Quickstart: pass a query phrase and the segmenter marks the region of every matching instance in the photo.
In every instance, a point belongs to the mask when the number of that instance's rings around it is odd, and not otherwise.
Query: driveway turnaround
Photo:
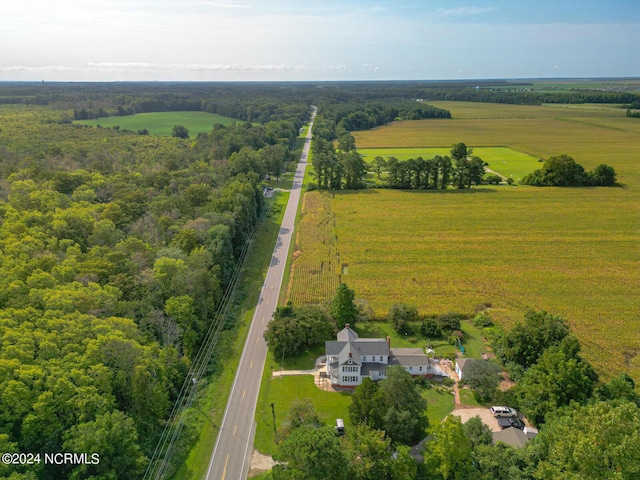
[[[290,195],[269,267],[236,374],[234,382],[206,476],[206,480],[244,480],[247,476],[250,464],[255,428],[254,416],[267,349],[263,334],[277,306],[296,215],[311,142],[312,128],[316,110],[314,106],[311,122],[300,159],[296,170]]]

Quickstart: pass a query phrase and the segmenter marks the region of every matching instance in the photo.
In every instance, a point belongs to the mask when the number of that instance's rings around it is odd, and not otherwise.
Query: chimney
[[[350,328],[350,324],[348,323],[346,323],[345,326],[346,329],[349,329]]]
[[[386,338],[389,350],[391,348],[390,345],[391,340],[390,336],[387,336]]]

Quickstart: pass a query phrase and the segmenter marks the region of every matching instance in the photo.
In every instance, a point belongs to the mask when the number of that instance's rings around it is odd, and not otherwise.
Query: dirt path
[[[331,385],[329,378],[325,375],[320,374],[325,370],[324,364],[320,364],[317,368],[310,370],[281,370],[272,372],[272,378],[295,375],[313,375],[315,385],[320,389],[326,391],[335,391]]]
[[[485,171],[488,173],[494,174],[500,177],[505,181],[507,180],[507,177],[501,174],[486,167],[485,166]]]
[[[248,478],[256,476],[273,468],[275,464],[274,460],[269,456],[262,454],[256,450],[254,450],[252,455],[250,471],[249,470]]]

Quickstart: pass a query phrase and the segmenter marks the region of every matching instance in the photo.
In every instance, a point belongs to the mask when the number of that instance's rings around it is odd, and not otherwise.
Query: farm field
[[[384,316],[393,303],[400,301],[416,305],[421,313],[472,312],[480,305],[490,302],[494,318],[506,327],[522,319],[527,308],[542,309],[565,316],[583,345],[583,353],[604,378],[626,371],[640,382],[640,264],[640,136],[637,119],[626,118],[623,111],[440,102],[432,104],[450,110],[455,119],[398,122],[385,127],[354,133],[359,148],[427,148],[463,142],[477,147],[501,145],[540,158],[566,153],[590,170],[602,162],[615,166],[622,188],[586,188],[482,187],[464,191],[406,191],[373,189],[355,192],[307,193],[303,215],[312,218],[319,213],[311,207],[321,204],[324,223],[317,221],[310,230],[301,229],[291,291],[304,291],[305,302],[331,299],[327,290],[315,287],[322,284],[322,270],[306,271],[306,277],[298,275],[298,260],[317,265],[330,260],[340,267],[329,273],[342,279],[371,305],[377,316]],[[331,250],[314,244],[314,237],[331,243]]]
[[[485,162],[489,164],[487,168],[492,170],[506,177],[511,177],[516,180],[520,180],[526,175],[541,166],[537,158],[507,147],[475,147],[472,145],[467,145],[473,148],[473,155],[482,158]],[[420,156],[425,159],[433,158],[436,155],[450,155],[451,147],[431,147],[427,148],[387,148],[357,149],[367,163],[372,163],[376,156],[380,156],[387,160],[391,155],[400,160],[407,160],[411,158],[416,158]]]
[[[161,136],[171,136],[171,132],[174,125],[179,124],[185,126],[189,131],[190,136],[194,137],[200,132],[204,132],[208,133],[212,130],[212,126],[217,123],[228,125],[240,121],[236,119],[220,115],[197,111],[177,111],[173,112],[162,112],[144,113],[128,116],[114,116],[73,122],[79,124],[95,126],[110,127],[119,126],[120,128],[135,131],[146,128],[151,134]]]

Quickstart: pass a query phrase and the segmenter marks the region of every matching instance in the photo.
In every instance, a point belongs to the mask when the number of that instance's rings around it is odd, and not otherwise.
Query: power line
[[[170,465],[176,442],[182,432],[188,411],[197,395],[197,384],[204,374],[224,329],[225,321],[234,302],[252,246],[253,241],[259,228],[267,217],[271,209],[273,201],[269,201],[263,210],[255,227],[245,242],[226,290],[210,325],[206,335],[187,375],[156,447],[145,472],[144,479],[163,479]]]

